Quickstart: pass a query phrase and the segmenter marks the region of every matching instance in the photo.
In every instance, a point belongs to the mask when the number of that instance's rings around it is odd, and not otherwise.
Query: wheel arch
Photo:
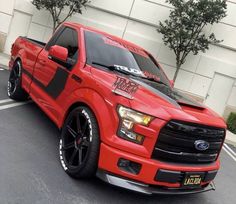
[[[21,64],[22,66],[22,60],[20,56],[17,56],[15,60],[13,61],[12,66],[10,69],[10,70],[13,69],[17,62],[19,61]]]
[[[24,50],[25,49],[20,49],[14,61],[13,65],[16,65],[14,64],[18,61],[20,61],[22,66],[24,67],[24,62],[25,64],[24,59],[26,59],[26,54]]]
[[[80,106],[84,106],[88,108],[94,113],[93,111],[89,106],[89,105],[83,102],[77,101],[78,102],[74,102],[74,103],[70,105],[65,114],[62,121],[63,121],[62,124],[63,124],[66,119],[71,112],[72,111],[76,108]]]
[[[19,56],[15,59],[14,64],[18,61],[20,61],[22,64],[22,60]]]
[[[65,110],[66,110],[64,115],[61,119],[59,123],[59,129],[61,129],[62,128],[65,121],[70,112],[75,108],[79,106],[84,106],[90,109],[94,115],[96,119],[98,126],[101,139],[101,140],[105,140],[105,135],[112,134],[110,133],[109,133],[112,125],[112,121],[111,119],[113,114],[109,108],[108,107],[109,104],[107,104],[105,99],[94,90],[89,89],[85,88],[87,89],[82,89],[77,91],[77,94],[73,93],[74,97],[76,96],[77,100],[74,101],[70,103],[70,104],[67,109],[66,107]],[[83,97],[78,97],[80,96],[85,96]],[[79,98],[80,100],[77,99]]]

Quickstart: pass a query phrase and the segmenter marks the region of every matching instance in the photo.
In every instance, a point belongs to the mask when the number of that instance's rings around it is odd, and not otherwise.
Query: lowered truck
[[[10,74],[8,85],[8,94],[10,98],[20,101],[31,98],[48,116],[61,131],[59,143],[59,156],[61,164],[66,173],[73,177],[78,179],[96,176],[110,184],[146,194],[186,194],[203,192],[215,189],[213,181],[220,167],[219,155],[224,142],[226,125],[222,118],[208,108],[181,93],[173,88],[173,84],[167,77],[159,64],[150,53],[138,46],[124,40],[103,32],[74,23],[64,23],[54,34],[47,44],[24,37],[19,37],[12,46],[11,57],[9,64]]]

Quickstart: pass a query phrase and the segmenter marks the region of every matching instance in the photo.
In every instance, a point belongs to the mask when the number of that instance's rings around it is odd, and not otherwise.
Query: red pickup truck
[[[109,34],[74,23],[64,23],[55,33],[47,44],[24,37],[19,37],[12,46],[11,55],[9,66],[11,71],[8,83],[8,96],[15,100],[26,100],[30,97],[50,118],[58,127],[61,131],[59,146],[59,156],[63,169],[71,176],[75,178],[88,178],[96,175],[103,180],[113,185],[148,194],[158,193],[163,194],[185,194],[202,192],[215,189],[213,181],[220,166],[219,156],[225,137],[225,123],[221,117],[203,105],[175,90],[159,64],[150,53],[138,46]]]

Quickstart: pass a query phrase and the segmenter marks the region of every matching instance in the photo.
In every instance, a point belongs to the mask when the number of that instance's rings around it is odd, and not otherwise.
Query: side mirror
[[[174,87],[174,80],[170,80],[170,84],[173,89]]]
[[[49,53],[48,58],[60,64],[62,63],[66,63],[68,56],[68,50],[65,48],[61,46],[55,45],[53,46],[49,49]]]

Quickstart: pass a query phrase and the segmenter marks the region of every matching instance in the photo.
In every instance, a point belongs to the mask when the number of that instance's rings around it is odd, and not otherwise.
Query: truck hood
[[[137,92],[133,96],[133,100],[130,100],[131,108],[143,112],[148,113],[149,110],[151,110],[151,114],[157,117],[168,121],[172,119],[191,122],[196,123],[225,128],[225,123],[223,119],[216,113],[204,105],[198,102],[192,98],[184,94],[177,90],[162,84],[145,80],[135,79],[130,79],[139,85]]]
[[[177,90],[163,84],[159,83],[136,77],[129,76],[113,72],[106,71],[97,69],[91,69],[92,74],[101,83],[109,88],[115,94],[129,99],[130,107],[135,110],[151,115],[164,120],[168,121],[172,119],[186,121],[195,123],[204,124],[212,126],[226,128],[225,123],[223,119],[217,114],[202,104],[187,96]]]

